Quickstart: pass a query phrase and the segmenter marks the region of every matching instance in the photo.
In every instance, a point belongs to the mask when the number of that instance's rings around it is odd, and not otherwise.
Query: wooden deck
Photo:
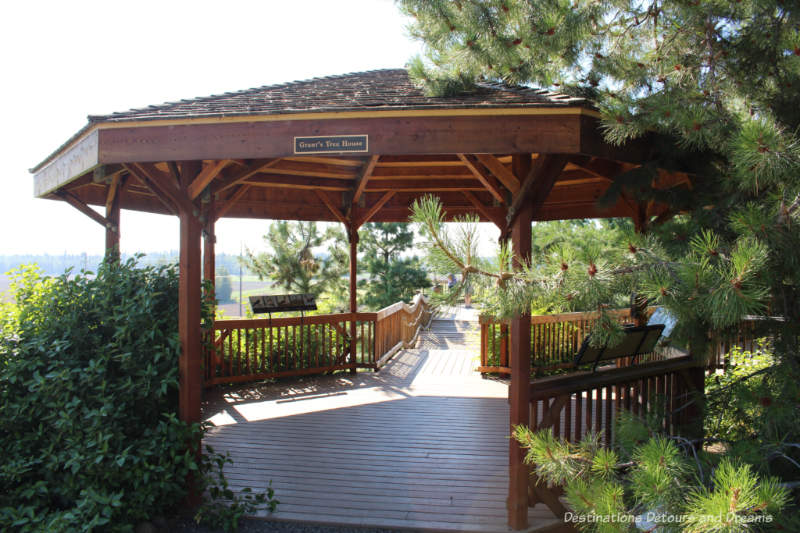
[[[271,481],[281,505],[271,519],[421,530],[509,532],[505,503],[508,489],[508,421],[507,384],[481,378],[474,370],[479,352],[466,342],[437,350],[437,330],[448,331],[450,339],[470,339],[473,333],[451,334],[469,328],[469,323],[435,320],[433,331],[422,338],[417,349],[402,351],[379,373],[309,378],[289,388],[274,385],[219,391],[206,407],[206,418],[215,423],[204,443],[231,455],[235,463],[225,471],[233,487],[263,489]],[[544,530],[561,523],[542,505],[530,510],[531,530]]]

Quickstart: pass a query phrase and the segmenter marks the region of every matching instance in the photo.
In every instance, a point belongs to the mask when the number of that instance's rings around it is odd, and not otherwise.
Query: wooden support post
[[[209,198],[203,204],[204,219],[203,236],[204,240],[203,245],[203,279],[210,282],[212,289],[208,296],[213,305],[215,299],[214,287],[215,285],[215,245],[216,241],[215,228],[216,215],[215,210],[215,202],[213,194],[209,194]]]
[[[357,247],[359,239],[358,232],[358,226],[352,224],[348,227],[349,249],[349,309],[351,314],[357,313]],[[357,344],[356,339],[357,333],[356,322],[353,317],[350,322],[350,349],[351,361],[355,363]],[[351,369],[352,375],[358,372],[354,365]]]
[[[199,165],[192,163],[184,163],[181,169],[181,191],[174,193],[183,195],[184,202],[179,205],[180,231],[180,252],[179,265],[180,269],[179,292],[179,335],[181,343],[181,353],[179,361],[180,382],[179,399],[179,411],[180,419],[188,423],[200,422],[201,416],[202,371],[201,307],[202,303],[201,286],[201,224],[194,210],[183,209],[185,205],[192,205],[188,197],[187,188],[200,171]]]
[[[510,429],[518,425],[528,425],[530,413],[531,326],[530,311],[511,319],[510,329],[511,341],[511,383],[509,389],[510,415]],[[524,464],[525,451],[516,440],[510,439],[509,462],[508,525],[515,530],[528,528],[528,500],[529,468]],[[531,251],[531,227],[533,216],[533,204],[525,201],[520,206],[511,226],[511,234],[515,268],[520,269],[524,263],[530,261]],[[512,160],[513,172],[518,176],[527,176],[531,165],[531,157],[514,156]]]
[[[105,234],[105,252],[107,260],[118,262],[120,258],[120,203],[119,199],[122,184],[120,176],[116,175],[112,180],[108,187],[106,206],[106,218],[107,222]]]

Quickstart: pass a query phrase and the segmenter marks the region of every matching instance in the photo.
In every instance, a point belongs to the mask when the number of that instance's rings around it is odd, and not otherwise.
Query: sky
[[[102,254],[104,243],[104,228],[64,202],[34,199],[32,175],[27,172],[83,126],[88,114],[101,114],[182,99],[314,77],[375,69],[401,67],[422,49],[407,36],[406,21],[391,0],[186,1],[172,0],[124,2],[75,0],[71,2],[26,0],[21,2],[4,2],[0,8],[0,63],[3,81],[0,85],[3,126],[0,130],[2,165],[0,197],[0,254]],[[178,246],[178,218],[123,210],[121,217],[122,253],[175,250]],[[263,248],[261,236],[266,232],[267,221],[221,220],[217,225],[217,252],[238,254],[241,244],[256,251]]]

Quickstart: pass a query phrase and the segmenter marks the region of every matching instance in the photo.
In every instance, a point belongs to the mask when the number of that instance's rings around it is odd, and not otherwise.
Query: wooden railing
[[[758,333],[757,328],[760,319],[752,317],[741,323],[735,331],[726,335],[713,335],[711,339],[710,354],[710,358],[707,365],[707,372],[712,373],[718,370],[725,370],[729,364],[729,354],[734,348],[738,348],[744,351],[754,351],[758,349],[757,340],[760,336]]]
[[[582,342],[600,315],[596,312],[584,313],[577,313],[531,316],[531,357],[532,373],[547,370],[570,367]],[[497,321],[490,319],[481,318],[481,342],[480,365],[478,369],[481,373],[490,373],[511,374],[510,363],[509,326],[508,321]],[[619,323],[630,322],[630,309],[622,309],[609,312]]]
[[[535,380],[530,383],[530,428],[534,430],[551,429],[555,435],[573,442],[579,441],[586,433],[593,432],[599,434],[603,443],[609,446],[615,442],[613,422],[623,409],[641,417],[650,414],[663,414],[660,425],[667,434],[686,434],[699,420],[697,404],[693,399],[704,387],[704,367],[699,365],[690,354],[681,357],[620,368],[602,369],[595,372],[579,372]],[[529,491],[529,505],[544,503],[559,517],[567,511],[559,500],[560,489],[544,487],[535,476],[531,476]]]
[[[359,368],[378,369],[400,349],[413,345],[420,329],[430,321],[431,309],[424,297],[419,295],[412,306],[400,302],[375,313],[348,313],[302,317],[217,320],[205,341],[204,374],[206,386],[225,383],[322,373]],[[351,325],[355,322],[355,343],[351,343]]]
[[[376,333],[376,353],[380,354],[376,365],[380,367],[401,349],[410,347],[414,345],[421,329],[428,326],[432,318],[432,310],[424,296],[419,295],[412,306],[399,302],[383,309],[375,313]]]

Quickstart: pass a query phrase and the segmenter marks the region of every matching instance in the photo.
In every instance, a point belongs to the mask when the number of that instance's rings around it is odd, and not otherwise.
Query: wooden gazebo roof
[[[595,203],[619,173],[652,157],[648,142],[633,143],[621,149],[605,144],[598,129],[597,114],[585,100],[541,90],[484,83],[473,94],[446,98],[429,97],[409,80],[406,70],[380,70],[263,87],[92,117],[86,126],[34,169],[36,197],[67,200],[77,207],[108,204],[111,185],[119,177],[129,176],[116,199],[122,208],[158,213],[176,213],[180,208],[163,189],[163,177],[176,174],[176,161],[202,161],[202,171],[189,188],[190,197],[199,201],[202,193],[215,195],[218,216],[273,219],[406,221],[412,201],[424,193],[438,193],[450,217],[471,212],[502,227],[515,198],[525,184],[511,172],[512,154],[562,154],[566,162],[560,163],[551,188],[539,202],[533,220],[627,216],[641,215],[642,208],[623,197],[611,208],[599,209]],[[296,137],[356,136],[357,146],[336,152],[308,153],[298,149]],[[670,187],[687,181],[686,176],[663,173],[656,187]],[[648,216],[662,213],[666,206],[643,206]]]

